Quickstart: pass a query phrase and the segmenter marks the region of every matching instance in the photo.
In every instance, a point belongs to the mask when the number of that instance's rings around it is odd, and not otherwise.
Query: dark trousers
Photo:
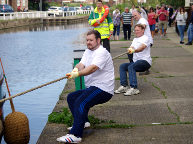
[[[169,20],[168,19],[169,22],[168,24],[170,28],[173,21],[170,17]]]
[[[103,47],[106,48],[109,53],[110,53],[110,42],[108,38],[104,39],[101,40],[103,44]]]
[[[133,62],[133,54],[127,54],[128,56],[128,60],[129,58],[130,63]]]
[[[91,86],[91,87],[73,92],[68,95],[67,100],[68,104],[73,116],[74,120],[72,128],[69,133],[79,137],[82,137],[84,126],[85,122],[88,122],[88,115],[89,109],[95,105],[104,103],[108,101],[112,98],[112,94],[106,92],[94,86]]]
[[[127,39],[130,40],[131,34],[131,25],[129,24],[123,24],[123,28],[124,38],[126,41]]]

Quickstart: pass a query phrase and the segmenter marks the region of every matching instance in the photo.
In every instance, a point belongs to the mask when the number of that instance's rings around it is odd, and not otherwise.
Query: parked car
[[[68,7],[68,11],[77,11],[75,7]]]
[[[82,6],[81,8],[82,10],[86,10],[86,7]]]
[[[75,7],[77,12],[82,12],[84,10],[80,8],[82,7]]]
[[[5,4],[1,5],[0,6],[0,12],[4,13],[13,12],[14,12],[13,8],[9,5]]]
[[[85,6],[86,10],[93,10],[93,7],[91,6],[86,6],[86,8]]]
[[[48,16],[56,14],[54,15],[58,16],[61,16],[63,13],[63,11],[61,7],[60,7],[53,6],[49,8],[48,11]]]
[[[68,11],[68,7],[62,7],[63,12],[64,11]]]

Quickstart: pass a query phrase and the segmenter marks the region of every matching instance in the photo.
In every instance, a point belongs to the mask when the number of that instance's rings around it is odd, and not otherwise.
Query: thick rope
[[[27,93],[35,90],[43,87],[48,85],[59,81],[65,79],[69,77],[66,76],[61,78],[60,78],[47,83],[41,85],[30,89],[25,91],[12,96],[5,98],[0,100],[0,104],[1,103],[5,101],[16,97],[19,96],[23,95]],[[114,59],[118,58],[123,55],[127,54],[129,52],[125,52],[112,58],[112,60],[116,60]]]
[[[47,83],[41,85],[30,89],[23,92],[17,94],[9,97],[7,98],[2,99],[1,98],[0,103],[5,101],[16,97],[27,93],[35,90],[43,87],[53,83],[57,82],[66,78],[68,77],[66,76],[61,78],[60,78]]]

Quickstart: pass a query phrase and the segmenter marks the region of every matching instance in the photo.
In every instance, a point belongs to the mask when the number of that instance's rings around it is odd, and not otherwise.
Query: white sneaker
[[[116,90],[115,89],[115,93],[118,94],[126,92],[128,88],[129,87],[125,86],[127,87],[121,86]]]
[[[77,143],[81,142],[82,138],[74,136],[73,134],[66,134],[68,135],[57,138],[58,143],[59,142],[70,143]]]
[[[129,96],[134,94],[135,95],[140,93],[141,92],[137,89],[131,88],[127,90],[126,93],[124,93],[125,96]]]
[[[84,128],[87,128],[91,126],[92,125],[88,122],[85,122]],[[71,130],[72,128],[73,127],[68,127],[67,130]]]

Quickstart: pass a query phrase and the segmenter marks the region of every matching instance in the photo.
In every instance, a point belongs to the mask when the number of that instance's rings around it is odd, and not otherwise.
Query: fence
[[[90,14],[91,12],[91,10],[83,10],[81,11],[66,11],[58,13],[59,12],[51,12],[51,13],[48,11],[42,11],[26,12],[22,12],[6,13],[0,13],[0,20],[10,20],[17,19],[32,18],[32,19],[35,18],[45,18],[50,16],[51,18],[51,16],[54,17],[60,17],[73,16],[81,14]]]

